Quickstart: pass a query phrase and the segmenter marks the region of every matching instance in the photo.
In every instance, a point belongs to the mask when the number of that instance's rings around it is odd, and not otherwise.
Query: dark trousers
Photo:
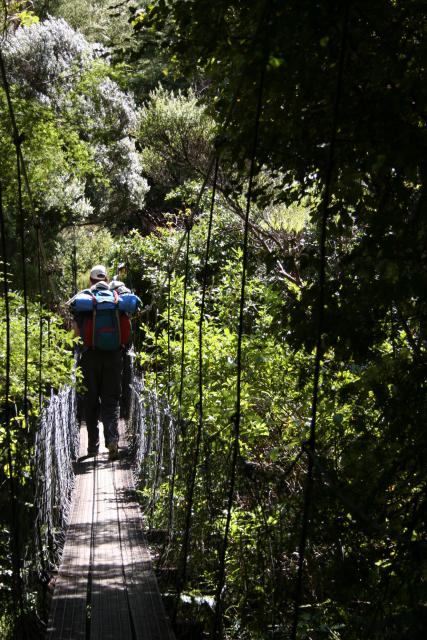
[[[89,349],[81,355],[80,364],[83,374],[83,378],[86,389],[83,399],[83,409],[88,432],[88,448],[92,449],[99,446],[99,438],[98,419],[103,422],[105,441],[106,446],[112,442],[118,442],[118,423],[120,411],[120,403],[123,355],[121,349],[113,351],[104,351],[97,349]]]

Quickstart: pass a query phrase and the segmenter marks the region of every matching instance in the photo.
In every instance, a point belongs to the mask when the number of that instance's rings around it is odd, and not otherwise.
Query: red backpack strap
[[[121,325],[120,316],[120,312],[117,306],[116,312],[116,316],[117,328],[119,336],[119,345],[122,345]],[[118,305],[119,300],[119,296],[117,290],[113,289],[114,300],[114,304]]]

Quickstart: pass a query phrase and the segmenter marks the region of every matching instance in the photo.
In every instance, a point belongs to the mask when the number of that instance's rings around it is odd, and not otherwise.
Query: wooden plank
[[[105,638],[132,638],[131,625],[129,615],[126,587],[123,580],[123,563],[120,540],[120,525],[118,518],[114,479],[116,462],[111,464],[103,454],[98,461],[97,466],[98,479],[96,497],[96,510],[97,514],[92,585],[92,592],[91,639],[101,640]]]
[[[71,518],[63,551],[60,568],[55,587],[46,637],[50,640],[60,638],[64,640],[85,640],[87,589],[87,578],[89,571],[91,525],[93,518],[93,484],[95,463],[93,458],[80,461],[75,466],[76,480]],[[80,446],[80,456],[86,451],[87,445],[86,428],[81,431]]]
[[[49,640],[175,640],[163,605],[152,566],[148,547],[144,538],[140,508],[135,499],[133,480],[129,461],[124,458],[114,462],[108,461],[108,455],[105,449],[95,458],[82,459],[76,467],[77,477],[73,511],[54,594],[47,636]],[[80,454],[85,454],[87,445],[86,429],[82,427]],[[121,421],[120,429],[121,437],[125,426]]]
[[[119,469],[121,492],[117,490],[117,495],[123,532],[122,539],[124,565],[129,602],[135,627],[137,631],[136,637],[141,640],[150,639],[160,639],[173,640],[174,636],[164,609],[156,578],[152,570],[151,559],[147,544],[143,534],[142,523],[139,505],[131,497],[134,492],[132,473],[129,465],[122,461]]]

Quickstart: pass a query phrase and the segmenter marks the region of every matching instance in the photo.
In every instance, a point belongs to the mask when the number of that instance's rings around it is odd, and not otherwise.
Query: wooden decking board
[[[97,515],[95,545],[95,555],[92,580],[91,638],[101,639],[109,636],[116,638],[124,637],[132,638],[126,589],[123,579],[123,562],[119,534],[120,524],[118,520],[114,481],[115,469],[120,463],[111,463],[104,459],[99,459],[97,463],[97,469],[98,483],[96,497],[96,511]]]
[[[151,560],[146,544],[141,544],[142,538],[141,520],[138,505],[134,502],[129,502],[128,496],[133,492],[133,483],[131,470],[129,465],[122,465],[120,472],[122,476],[121,482],[123,499],[118,502],[119,509],[123,511],[120,521],[127,524],[123,528],[126,533],[126,537],[122,536],[123,542],[123,549],[125,560],[123,564],[125,570],[129,601],[133,619],[136,628],[141,630],[141,638],[151,638],[173,640],[174,636],[172,632],[168,621],[165,615],[150,615],[150,611],[155,611],[161,598],[156,579],[151,569]]]
[[[152,570],[150,554],[144,539],[140,509],[134,498],[134,486],[129,462],[124,459],[109,463],[107,452],[102,453],[96,459],[83,457],[87,448],[86,430],[83,426],[81,432],[80,459],[76,466],[76,483],[72,514],[53,598],[46,640],[158,640],[174,640],[174,636],[164,609],[155,576]]]
[[[56,583],[47,635],[48,640],[85,640],[87,588],[87,578],[89,570],[90,543],[93,497],[94,460],[92,458],[76,465],[76,483],[74,493],[74,498],[71,518],[67,533],[67,539],[64,547],[59,575]],[[86,434],[82,433],[81,444],[82,448],[86,446]]]

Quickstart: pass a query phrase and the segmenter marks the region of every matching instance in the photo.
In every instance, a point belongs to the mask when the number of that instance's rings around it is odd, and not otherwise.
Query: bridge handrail
[[[35,514],[35,539],[39,569],[43,571],[50,570],[58,565],[60,554],[65,540],[65,530],[69,520],[71,505],[71,496],[75,480],[73,464],[77,457],[79,435],[76,414],[76,395],[74,386],[65,386],[56,393],[52,392],[49,402],[42,411],[35,433],[34,468]]]
[[[177,429],[176,419],[166,398],[158,395],[152,390],[146,388],[143,378],[135,375],[130,386],[130,406],[127,433],[130,444],[133,460],[135,481],[137,485],[143,484],[146,489],[150,489],[150,506],[154,507],[158,497],[158,490],[163,479],[171,473],[173,463]]]

